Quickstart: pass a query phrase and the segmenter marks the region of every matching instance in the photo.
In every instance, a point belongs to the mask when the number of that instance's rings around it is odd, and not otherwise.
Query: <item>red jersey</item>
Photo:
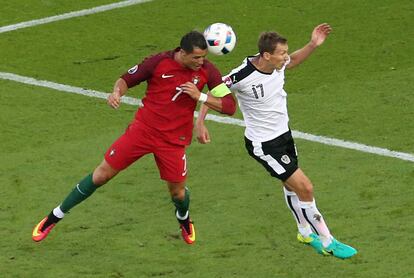
[[[201,68],[197,71],[185,67],[174,60],[174,54],[181,49],[178,48],[174,50],[160,53],[146,58],[140,63],[121,76],[130,88],[144,81],[147,81],[147,87],[145,96],[142,101],[144,106],[139,108],[135,115],[135,120],[143,123],[159,131],[162,137],[170,143],[182,145],[190,145],[192,136],[194,111],[197,105],[197,101],[193,100],[189,95],[181,92],[179,86],[189,81],[194,83],[201,92],[206,84],[210,90],[214,88],[222,83],[221,75],[217,68],[209,61],[205,60]]]

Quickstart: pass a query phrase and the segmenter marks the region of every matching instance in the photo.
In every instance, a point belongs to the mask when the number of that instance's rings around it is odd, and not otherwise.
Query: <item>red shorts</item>
[[[117,170],[123,170],[146,154],[152,153],[153,154],[160,173],[160,178],[170,182],[181,182],[185,181],[187,173],[187,168],[185,150],[185,146],[182,146],[169,143],[160,138],[158,131],[151,128],[140,122],[134,122],[129,125],[124,134],[115,141],[107,151],[105,154],[105,159],[111,167]]]

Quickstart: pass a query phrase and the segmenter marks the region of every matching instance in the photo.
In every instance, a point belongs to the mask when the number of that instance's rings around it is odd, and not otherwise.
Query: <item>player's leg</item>
[[[175,214],[178,222],[179,222],[182,235],[183,238],[186,243],[191,244],[195,242],[195,229],[190,217],[189,211],[190,199],[190,194],[188,188],[186,187],[187,165],[185,150],[185,146],[172,145],[164,141],[159,141],[157,144],[157,150],[153,153],[160,172],[160,178],[166,182],[173,202],[175,207]]]
[[[283,184],[283,190],[286,203],[289,210],[291,211],[292,215],[296,222],[298,229],[298,238],[300,241],[308,243],[307,241],[310,241],[310,237],[313,232],[309,224],[305,218],[302,212],[302,210],[300,206],[299,199],[297,195],[287,184]]]
[[[332,236],[321,213],[319,211],[316,205],[313,194],[313,186],[311,182],[308,178],[299,167],[284,183],[286,185],[295,192],[298,197],[298,200],[297,204],[302,214],[305,219],[311,226],[314,231],[319,235],[322,242],[325,246],[329,245],[332,240]]]
[[[298,169],[296,149],[290,131],[272,140],[265,142],[253,142],[246,138],[245,137],[246,148],[250,156],[251,156],[263,166],[268,171],[270,175],[280,180],[284,186],[284,195],[287,206],[291,212],[297,224],[298,230],[298,237],[308,239],[305,241],[310,241],[310,236],[312,232],[309,224],[304,217],[301,209],[299,205],[299,198],[292,188],[291,188],[285,183],[283,181],[288,178]]]
[[[59,206],[52,210],[52,212],[35,226],[32,235],[32,239],[35,241],[39,241],[44,239],[57,222],[61,220],[69,210],[92,195],[98,187],[103,185],[115,176],[122,170],[126,168],[140,157],[145,154],[145,151],[137,150],[137,142],[133,126],[131,125],[123,135],[115,141],[107,151],[104,159],[101,163],[95,170],[80,181],[67,196]]]
[[[185,182],[167,182],[167,184],[171,197],[172,200],[176,209],[176,215],[177,219],[182,220],[188,219],[189,213],[190,196],[188,188],[185,186]]]
[[[308,222],[305,218],[301,208],[299,199],[296,193],[286,184],[284,184],[283,191],[284,191],[285,199],[287,206],[290,210],[293,216],[296,221],[298,229],[297,238],[299,242],[310,245],[316,250],[320,253],[323,253],[323,248],[322,244],[318,235],[313,232]]]
[[[104,185],[120,171],[113,169],[104,159],[101,164],[92,172],[94,173],[88,175],[79,182],[67,196],[60,205],[55,208],[37,225],[35,227],[33,231],[32,237],[34,241],[39,241],[44,239],[50,231],[65,215],[72,208],[91,196],[99,186]]]
[[[320,245],[310,243],[320,254],[331,254],[342,259],[351,257],[358,252],[352,247],[338,241],[332,236],[326,223],[322,215],[318,209],[313,195],[313,185],[309,179],[299,167],[284,183],[298,195],[299,199],[298,203],[304,217],[318,236],[322,244],[322,250]]]
[[[97,188],[105,184],[121,171],[111,167],[105,159],[101,163],[93,172],[93,173],[87,176],[77,184],[70,194],[65,198],[61,205],[57,208],[61,210],[61,212],[66,213],[71,209],[86,199],[94,193]]]
[[[190,194],[188,189],[185,185],[185,182],[180,182],[176,183],[172,182],[167,182],[171,197],[175,207],[175,212],[177,220],[180,224],[181,233],[183,238],[186,243],[191,244],[195,242],[195,230],[194,225],[190,217],[189,211],[190,199]]]
[[[270,174],[283,182],[286,188],[284,191],[287,204],[293,215],[298,225],[298,240],[309,244],[319,252],[321,253],[326,252],[322,245],[321,238],[324,242],[326,248],[336,242],[331,235],[321,214],[317,208],[313,196],[313,185],[303,172],[298,167],[297,154],[293,139],[290,132],[287,132],[272,140],[265,142],[253,142],[245,137],[246,148],[250,156],[263,165]],[[315,233],[311,233],[305,222],[307,222],[312,228]],[[352,246],[352,250],[348,248],[347,256],[353,255]]]

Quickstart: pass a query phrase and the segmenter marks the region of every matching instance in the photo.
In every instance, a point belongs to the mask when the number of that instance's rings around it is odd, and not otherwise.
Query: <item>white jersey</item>
[[[284,90],[284,71],[286,66],[290,61],[286,62],[281,70],[275,70],[271,73],[265,73],[258,70],[250,61],[254,56],[250,56],[245,59],[241,65],[233,70],[227,75],[222,78],[228,87],[236,94],[240,109],[243,115],[246,127],[245,131],[245,135],[250,141],[263,142],[268,141],[277,137],[289,130],[288,124],[289,120],[287,109],[287,94]]]

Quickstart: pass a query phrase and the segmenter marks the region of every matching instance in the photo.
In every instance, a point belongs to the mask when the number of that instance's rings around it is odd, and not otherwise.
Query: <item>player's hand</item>
[[[109,106],[115,109],[118,109],[120,105],[121,99],[121,93],[120,88],[116,88],[113,92],[113,93],[108,96],[107,102]]]
[[[199,143],[204,144],[210,143],[211,140],[210,139],[209,133],[207,128],[204,124],[203,122],[200,122],[198,120],[195,127],[196,137]]]
[[[328,24],[326,22],[315,27],[312,33],[311,39],[311,43],[315,46],[320,46],[325,40],[332,30],[331,26]]]
[[[180,88],[182,88],[184,93],[188,94],[191,98],[197,101],[198,101],[199,98],[201,93],[198,89],[194,83],[190,82],[183,83],[185,84],[180,85]]]

